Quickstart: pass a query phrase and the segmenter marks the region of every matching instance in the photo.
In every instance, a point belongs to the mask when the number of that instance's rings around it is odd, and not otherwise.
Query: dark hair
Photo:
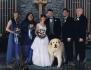
[[[41,14],[40,19],[40,21],[42,17],[45,17],[46,19],[46,15],[45,14]],[[46,24],[46,20],[44,23]]]
[[[28,12],[26,16],[26,20],[28,20],[28,16],[31,15],[33,16],[31,12]]]
[[[67,9],[67,8],[64,8],[63,11],[71,12]]]
[[[41,17],[39,18],[45,17],[46,19],[46,15],[45,14],[41,14]]]
[[[53,12],[53,10],[51,9],[49,9],[47,10]]]
[[[34,18],[32,13],[30,12],[28,12],[26,16],[26,18],[25,21],[26,19],[29,23],[33,24],[34,22]],[[33,20],[31,21],[28,20],[28,16],[31,15],[33,18]]]

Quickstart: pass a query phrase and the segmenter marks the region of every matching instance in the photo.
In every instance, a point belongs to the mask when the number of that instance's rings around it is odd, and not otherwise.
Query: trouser
[[[66,63],[74,61],[73,60],[73,41],[72,40],[69,42],[68,43],[66,38],[64,41],[65,52],[66,62]]]
[[[75,58],[77,61],[77,57],[79,54],[79,61],[82,62],[84,61],[85,57],[85,53],[86,45],[84,40],[84,42],[80,42],[77,40],[75,40],[75,51],[76,55]]]

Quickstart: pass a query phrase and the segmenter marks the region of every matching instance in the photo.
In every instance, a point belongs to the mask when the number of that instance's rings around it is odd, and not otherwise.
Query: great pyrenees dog
[[[48,49],[50,57],[51,63],[52,64],[54,60],[54,57],[56,57],[58,62],[57,68],[61,67],[63,61],[64,62],[65,61],[64,52],[64,46],[63,41],[62,43],[59,39],[55,38],[51,40],[50,41],[48,45]]]

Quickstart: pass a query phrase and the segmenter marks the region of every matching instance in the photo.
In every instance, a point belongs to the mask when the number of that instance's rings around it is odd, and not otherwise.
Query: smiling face
[[[31,21],[33,20],[33,16],[31,15],[32,14],[28,15],[28,20]]]
[[[52,39],[49,44],[53,47],[51,48],[59,48],[60,47],[60,43],[61,43],[59,39]]]
[[[50,17],[53,17],[53,11],[48,11],[47,15]]]
[[[47,18],[43,16],[42,18],[41,16],[41,21],[45,21],[46,19]]]
[[[69,11],[68,13],[65,9],[63,12],[63,15],[64,17],[69,16]]]
[[[13,17],[14,15],[14,19],[17,19],[19,15],[19,13],[18,12],[14,12]]]
[[[83,13],[83,9],[81,8],[77,8],[76,10],[76,14],[79,18]]]

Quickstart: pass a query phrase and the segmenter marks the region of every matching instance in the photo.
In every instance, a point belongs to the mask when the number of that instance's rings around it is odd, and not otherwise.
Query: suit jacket
[[[74,33],[73,34],[74,30],[73,26],[74,24],[74,19],[72,17],[68,16],[65,22],[63,23],[62,28],[62,37],[65,38],[72,38]]]
[[[87,24],[87,18],[83,15],[81,15],[78,19],[76,16],[75,20],[74,29],[74,37],[77,38],[84,38],[85,39],[86,38],[86,34]]]
[[[58,37],[56,38],[60,38],[61,34],[61,23],[59,18],[57,18],[53,17],[54,21],[53,29],[54,35],[51,35],[52,36],[54,37],[52,38]],[[46,20],[47,34],[49,38],[50,38],[50,19],[48,18]]]
[[[72,17],[68,16],[65,22],[63,23],[62,28],[62,38],[67,40],[67,38],[73,38],[74,30],[74,26],[73,28],[74,24],[74,19]]]

